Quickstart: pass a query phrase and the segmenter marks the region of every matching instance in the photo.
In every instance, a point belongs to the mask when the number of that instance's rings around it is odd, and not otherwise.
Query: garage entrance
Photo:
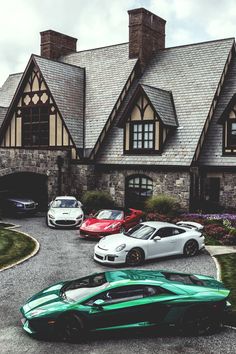
[[[27,172],[22,172],[18,173],[15,173],[4,176],[0,178],[0,197],[3,197],[7,195],[16,196],[28,197],[39,203],[39,210],[43,211],[47,209],[48,199],[48,190],[47,183],[48,177],[44,175],[35,173]]]

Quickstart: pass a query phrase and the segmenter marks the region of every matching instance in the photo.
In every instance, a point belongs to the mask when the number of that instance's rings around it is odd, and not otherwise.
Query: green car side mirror
[[[105,301],[101,299],[98,299],[93,302],[93,306],[98,308],[102,308],[105,303]]]

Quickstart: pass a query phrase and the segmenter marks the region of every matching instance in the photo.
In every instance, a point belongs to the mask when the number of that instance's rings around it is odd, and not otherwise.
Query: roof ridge
[[[32,53],[31,57],[39,58],[45,60],[52,62],[53,62],[65,65],[72,67],[74,67],[78,69],[79,67],[79,69],[83,69],[84,70],[85,68],[78,65],[76,65],[68,63],[58,60],[46,58],[39,55],[33,54]]]
[[[203,44],[211,43],[216,42],[220,42],[232,40],[234,41],[235,39],[235,37],[229,37],[227,38],[219,39],[206,41],[194,43],[187,44],[178,46],[168,47],[162,49],[159,51],[163,51],[171,49],[186,47],[195,46]]]
[[[85,49],[80,51],[77,51],[60,57],[63,58],[68,57],[73,55],[77,55],[76,54],[85,52],[98,50],[111,47],[115,47],[127,44],[129,44],[129,42],[125,42],[121,43],[113,44],[110,45],[99,47],[89,49]]]

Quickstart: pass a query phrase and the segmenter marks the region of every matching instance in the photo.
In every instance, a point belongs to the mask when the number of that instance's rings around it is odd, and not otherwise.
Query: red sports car
[[[117,210],[105,209],[98,212],[93,216],[86,219],[82,224],[80,228],[80,237],[85,238],[101,238],[108,235],[112,234],[116,234],[127,230],[139,223],[142,219],[143,211],[130,208],[126,210]]]

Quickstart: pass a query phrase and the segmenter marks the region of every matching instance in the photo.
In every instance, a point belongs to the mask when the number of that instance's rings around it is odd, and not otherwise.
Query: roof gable
[[[170,91],[166,91],[158,88],[149,86],[142,84],[141,86],[143,90],[146,94],[155,111],[164,125],[168,126],[177,127],[178,125],[176,114],[173,97],[171,92]]]
[[[227,105],[225,109],[220,117],[218,121],[218,123],[224,123],[225,120],[228,119],[229,114],[231,110],[232,110],[236,103],[236,93],[234,93]]]
[[[201,43],[182,47],[168,48],[157,53],[150,62],[142,76],[139,83],[142,85],[156,87],[158,82],[158,88],[172,92],[174,99],[176,112],[179,126],[166,142],[165,147],[161,155],[157,156],[142,156],[138,159],[132,156],[127,155],[123,156],[123,130],[115,127],[103,148],[98,157],[98,162],[102,163],[119,164],[147,164],[190,166],[191,164],[210,110],[219,88],[220,83],[234,43],[234,38],[224,39],[224,40]],[[118,123],[122,113],[117,116],[116,122]]]
[[[128,43],[127,43],[78,52],[65,56],[60,59],[62,62],[80,66],[85,68],[86,74],[86,82],[85,99],[86,103],[85,112],[85,129],[86,133],[85,142],[85,147],[88,149],[94,147],[104,127],[107,122],[112,111],[125,85],[137,62],[137,59],[129,59],[128,48]]]
[[[164,125],[172,127],[177,127],[178,125],[174,103],[173,97],[171,92],[167,91],[154,87],[149,86],[142,84],[138,84],[133,91],[131,95],[127,96],[126,103],[125,101],[126,106],[121,116],[120,115],[120,120],[117,125],[122,126],[130,114],[140,95],[140,94],[144,93],[145,96],[149,102],[157,116],[161,121]]]
[[[83,115],[84,111],[84,69],[82,68],[47,59],[37,56],[33,56],[34,60],[40,71],[50,91],[62,117],[72,137],[74,142],[78,148],[83,147],[83,129],[84,125],[83,121],[84,119]]]

